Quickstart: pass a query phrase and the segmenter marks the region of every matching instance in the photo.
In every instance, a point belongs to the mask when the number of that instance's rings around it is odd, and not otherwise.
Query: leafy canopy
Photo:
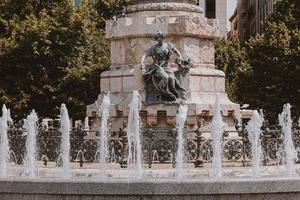
[[[243,49],[236,41],[220,41],[217,46],[216,51],[216,63],[220,68],[224,70],[227,76],[227,86],[231,98],[242,104],[249,103],[252,109],[264,109],[273,123],[277,120],[277,115],[282,109],[282,105],[286,103],[290,103],[294,106],[293,111],[296,116],[300,116],[300,31],[299,27],[300,23],[300,10],[299,1],[295,0],[282,0],[277,3],[273,14],[271,14],[264,25],[264,30],[262,35],[258,35],[250,39]]]
[[[101,22],[115,14],[107,11],[112,10],[118,10],[120,5],[110,3],[106,10],[101,10],[97,9],[101,2],[112,2],[110,1],[83,1],[79,6],[75,6],[73,1],[69,0],[21,0],[17,1],[13,0],[2,0],[0,6],[0,104],[5,103],[11,108],[15,118],[22,118],[30,111],[28,110],[35,108],[41,117],[53,117],[58,114],[58,109],[61,103],[67,103],[71,116],[75,118],[83,117],[85,113],[85,106],[91,103],[96,99],[99,92],[100,73],[110,65],[110,56],[108,43],[105,39],[105,34]]]

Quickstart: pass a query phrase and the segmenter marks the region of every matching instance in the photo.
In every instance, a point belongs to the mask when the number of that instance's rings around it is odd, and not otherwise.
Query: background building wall
[[[245,41],[249,40],[250,36],[255,36],[257,33],[260,34],[263,32],[263,25],[268,16],[273,12],[275,3],[276,3],[276,0],[238,0],[237,7],[237,34],[240,41]]]
[[[226,37],[228,32],[228,31],[227,27],[229,22],[227,18],[227,0],[216,0],[216,19],[220,20],[219,21],[220,33],[222,37]]]
[[[229,20],[230,22],[230,30],[227,35],[227,38],[230,39],[236,38],[238,37],[237,28],[237,10],[236,8],[233,14],[230,18]]]

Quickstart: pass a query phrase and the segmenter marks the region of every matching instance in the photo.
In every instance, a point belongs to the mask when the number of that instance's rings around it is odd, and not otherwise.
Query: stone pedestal
[[[171,43],[181,52],[183,56],[191,59],[193,67],[185,77],[181,77],[180,82],[187,90],[187,103],[189,108],[188,117],[188,125],[192,126],[196,124],[199,117],[208,116],[212,115],[215,98],[217,93],[220,94],[222,114],[227,120],[230,123],[235,115],[239,114],[239,105],[231,102],[225,92],[225,74],[221,71],[215,69],[214,60],[214,41],[219,38],[218,21],[208,19],[203,16],[201,7],[194,5],[195,1],[189,0],[165,1],[165,3],[158,3],[162,1],[150,0],[144,0],[128,7],[126,16],[115,20],[107,21],[106,30],[106,36],[111,44],[111,65],[110,70],[101,74],[101,93],[97,102],[100,106],[102,99],[102,95],[110,92],[111,98],[111,116],[114,118],[112,128],[117,129],[122,125],[122,121],[127,118],[129,111],[128,105],[131,101],[133,90],[138,90],[145,101],[145,93],[144,84],[140,67],[141,58],[145,50],[154,44],[153,36],[159,30],[163,32]],[[174,105],[169,105],[160,104],[156,105],[143,105],[141,113],[144,127],[172,127],[175,123],[175,118],[178,106]],[[97,116],[96,104],[92,104],[87,107],[87,115],[91,117]],[[171,66],[176,71],[176,64],[172,63]],[[151,59],[146,62],[151,63]]]

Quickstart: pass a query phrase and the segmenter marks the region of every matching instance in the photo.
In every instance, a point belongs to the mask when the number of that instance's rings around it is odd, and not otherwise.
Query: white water
[[[252,116],[246,127],[246,129],[248,133],[248,137],[251,144],[252,158],[252,169],[253,177],[258,177],[259,175],[261,160],[262,151],[261,142],[261,137],[260,137],[262,133],[261,129],[264,119],[263,120],[263,115],[261,115],[256,111],[255,111]]]
[[[291,105],[289,104],[285,104],[283,107],[283,111],[278,117],[280,126],[281,126],[283,134],[284,134],[284,142],[285,156],[285,160],[287,172],[290,176],[291,175],[295,174],[295,166],[294,162],[297,157],[295,148],[293,143],[292,134],[292,128],[291,109]]]
[[[47,164],[49,160],[49,159],[46,155],[42,155],[41,160],[42,161],[44,166],[47,165]]]
[[[79,150],[77,153],[75,160],[77,162],[79,162],[81,159],[84,163],[85,162],[85,158],[84,153],[82,150]]]
[[[60,130],[62,134],[61,147],[62,154],[61,155],[62,163],[63,177],[66,178],[70,177],[71,176],[70,169],[70,130],[71,128],[70,121],[68,113],[68,111],[65,104],[63,104],[61,105],[60,114],[61,119],[60,124]]]
[[[27,119],[24,119],[24,127],[27,133],[26,144],[26,156],[24,160],[25,171],[24,172],[25,175],[31,177],[35,177],[36,175],[36,141],[37,129],[38,117],[34,109],[27,117]]]
[[[8,111],[5,105],[3,105],[2,110],[2,116],[0,119],[0,175],[2,176],[6,176],[7,172],[7,166],[9,155],[9,147],[7,131],[8,131]]]
[[[214,112],[211,127],[211,134],[213,146],[212,168],[212,176],[218,178],[222,177],[222,146],[223,134],[225,125],[222,119],[221,112],[219,96],[219,94],[217,94],[214,107]]]
[[[186,160],[185,150],[186,142],[184,138],[184,127],[187,117],[188,110],[188,106],[186,105],[180,105],[180,106],[177,112],[176,121],[176,127],[178,135],[177,136],[178,146],[176,160],[176,177],[178,178],[182,178],[185,176],[184,169],[184,165],[187,159]]]
[[[101,118],[100,133],[99,150],[100,155],[99,159],[100,165],[100,176],[102,179],[106,178],[106,161],[109,155],[109,143],[108,143],[110,138],[109,131],[109,124],[108,126],[109,120],[109,115],[110,101],[109,94],[108,94],[104,96],[99,112],[100,114],[101,112]]]
[[[238,127],[241,127],[242,125],[242,119],[241,112],[236,118]]]
[[[87,117],[85,117],[84,124],[84,129],[85,131],[89,131],[90,129],[89,122],[89,118]]]
[[[139,179],[141,179],[143,175],[142,160],[142,156],[141,135],[141,121],[139,113],[140,113],[141,105],[141,98],[138,92],[139,91],[133,91],[133,96],[132,101],[129,106],[130,108],[128,119],[127,129],[128,143],[128,157],[127,161],[128,163],[128,167],[132,168],[133,176]]]
[[[11,112],[10,109],[7,109],[7,119],[8,123],[13,123],[13,120],[11,116]]]

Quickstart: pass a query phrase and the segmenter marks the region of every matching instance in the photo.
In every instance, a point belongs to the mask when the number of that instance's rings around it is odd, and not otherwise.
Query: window
[[[206,5],[206,17],[209,18],[216,18],[216,11],[215,13],[216,7],[216,0],[206,0],[205,7]]]
[[[252,22],[250,26],[250,32],[251,36],[254,36],[256,33],[256,26],[255,22]]]

